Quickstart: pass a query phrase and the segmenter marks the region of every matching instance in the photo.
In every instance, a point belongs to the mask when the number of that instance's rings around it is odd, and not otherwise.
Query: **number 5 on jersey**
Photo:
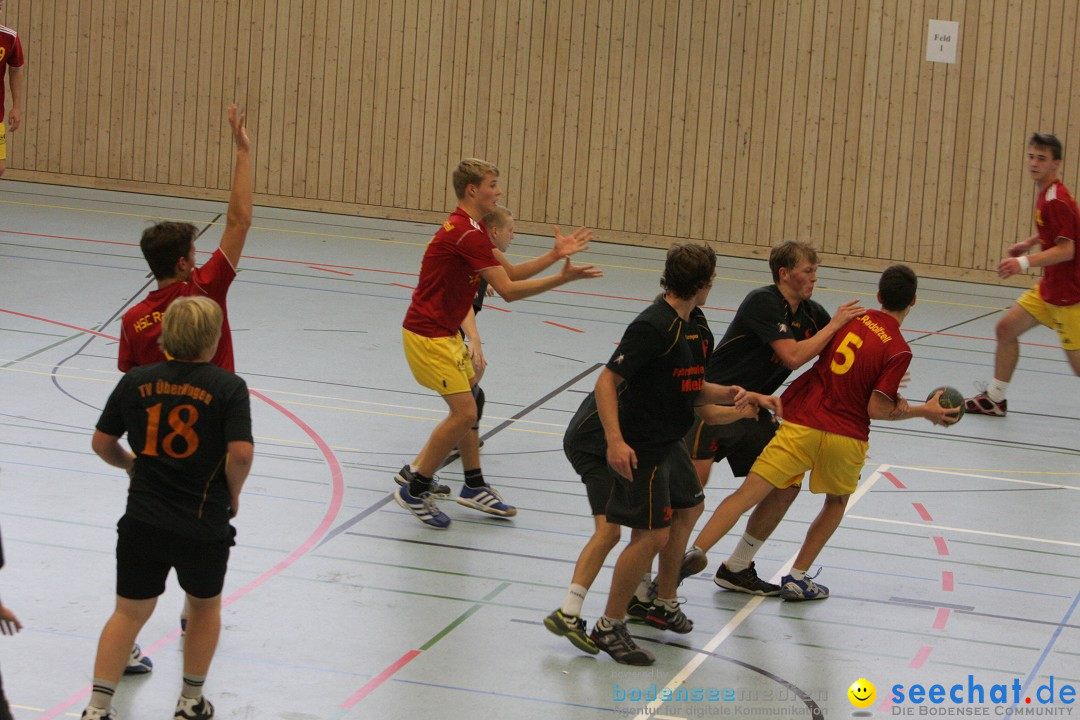
[[[849,332],[837,348],[835,352],[842,357],[842,362],[838,362],[838,358],[834,357],[830,365],[831,371],[838,375],[842,375],[848,372],[855,362],[855,350],[863,345],[863,340],[854,333]]]

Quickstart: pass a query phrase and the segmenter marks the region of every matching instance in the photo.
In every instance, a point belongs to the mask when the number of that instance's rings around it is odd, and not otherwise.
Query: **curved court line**
[[[318,433],[291,411],[256,390],[248,389],[251,395],[258,398],[290,420],[309,436],[322,453],[331,471],[332,492],[328,507],[320,523],[304,542],[281,561],[224,599],[221,605],[225,607],[248,594],[287,568],[313,548],[329,529],[340,510],[343,501],[344,487],[343,473],[339,462],[329,446]],[[79,692],[43,714],[37,720],[49,720],[64,712],[70,706],[89,695],[92,686],[86,686]],[[8,310],[0,307],[0,311],[48,323],[59,325],[112,340],[118,338],[58,321]],[[170,643],[179,636],[180,632],[177,628],[148,647],[148,652],[152,652]]]

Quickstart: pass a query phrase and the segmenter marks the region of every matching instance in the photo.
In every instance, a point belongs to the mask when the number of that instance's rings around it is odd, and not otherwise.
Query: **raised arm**
[[[510,279],[515,281],[529,279],[561,260],[586,249],[592,237],[592,231],[582,227],[567,236],[562,234],[560,228],[556,225],[555,230],[553,248],[540,257],[516,264],[510,264],[504,253],[496,249],[495,253],[496,257],[504,267]]]
[[[775,340],[770,343],[776,355],[788,369],[795,370],[819,355],[840,328],[852,319],[864,313],[866,309],[859,305],[859,300],[852,300],[839,306],[836,312],[828,324],[810,338],[798,341],[791,338],[784,338]]]
[[[228,109],[228,117],[236,150],[236,158],[235,171],[228,208],[225,228],[220,244],[220,248],[234,268],[238,265],[252,220],[252,170],[250,154],[250,142],[245,125],[246,116],[233,104]]]
[[[572,265],[568,258],[558,273],[541,278],[521,280],[513,280],[502,265],[479,271],[481,275],[502,299],[509,302],[533,296],[575,280],[596,278],[602,276],[602,272],[591,265]]]

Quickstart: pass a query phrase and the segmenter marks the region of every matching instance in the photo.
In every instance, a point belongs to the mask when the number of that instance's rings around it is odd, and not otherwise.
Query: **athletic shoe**
[[[782,577],[780,595],[784,600],[793,601],[819,600],[828,598],[829,592],[827,587],[815,583],[811,576],[807,576],[802,580],[795,580],[790,574]]]
[[[696,546],[692,546],[684,555],[679,572],[679,585],[687,578],[703,571],[707,566],[707,556],[705,552]]]
[[[101,709],[93,706],[88,706],[83,712],[81,716],[81,720],[118,720],[119,717],[114,708],[107,711]]]
[[[433,495],[439,497],[448,497],[452,494],[450,487],[439,482],[439,478],[436,476],[432,478],[429,492]],[[396,483],[400,486],[408,486],[411,481],[415,478],[415,474],[411,471],[408,465],[404,465],[397,473],[394,478]]]
[[[416,518],[425,524],[436,529],[446,529],[451,523],[451,519],[439,509],[433,496],[428,492],[423,493],[417,498],[409,494],[408,485],[402,485],[393,494],[398,505],[412,513]]]
[[[641,622],[645,621],[652,607],[652,604],[658,595],[658,585],[655,579],[650,582],[647,592],[648,600],[642,600],[638,599],[636,594],[632,596],[627,608],[627,617],[628,621]]]
[[[178,701],[174,715],[174,720],[213,720],[214,716],[214,707],[204,696],[197,699],[181,696]]]
[[[133,646],[123,674],[128,675],[136,675],[150,673],[153,668],[153,663],[149,657],[142,655],[139,644]]]
[[[617,662],[624,664],[641,666],[652,665],[655,661],[655,657],[648,651],[638,646],[631,637],[624,622],[614,622],[610,630],[600,630],[599,623],[595,623],[590,637],[598,648],[606,652]]]
[[[459,504],[490,514],[502,517],[511,517],[517,514],[517,509],[513,506],[506,504],[499,493],[488,485],[484,485],[478,488],[471,488],[466,485],[461,488],[461,493],[457,499]]]
[[[670,610],[658,600],[653,603],[645,622],[649,625],[664,630],[669,630],[681,634],[689,633],[693,628],[693,623],[684,613],[680,607]]]
[[[769,596],[781,595],[781,586],[762,580],[756,573],[755,565],[752,561],[748,567],[738,572],[733,572],[722,562],[714,578],[714,583],[718,586],[725,589],[754,595]]]
[[[996,417],[1002,417],[1006,415],[1007,411],[1007,400],[1004,399],[1000,402],[992,401],[984,390],[973,397],[964,399],[964,408],[966,413],[973,414],[978,414]]]
[[[564,614],[561,609],[557,609],[544,619],[544,625],[549,631],[561,637],[566,637],[575,647],[589,654],[598,654],[599,650],[597,646],[587,634],[585,621],[580,617]]]

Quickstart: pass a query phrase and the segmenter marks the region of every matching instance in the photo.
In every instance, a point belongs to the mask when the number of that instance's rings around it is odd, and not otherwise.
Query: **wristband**
[[[1028,255],[1022,255],[1017,258],[1021,273],[1022,272],[1026,272],[1030,267],[1030,261]]]

